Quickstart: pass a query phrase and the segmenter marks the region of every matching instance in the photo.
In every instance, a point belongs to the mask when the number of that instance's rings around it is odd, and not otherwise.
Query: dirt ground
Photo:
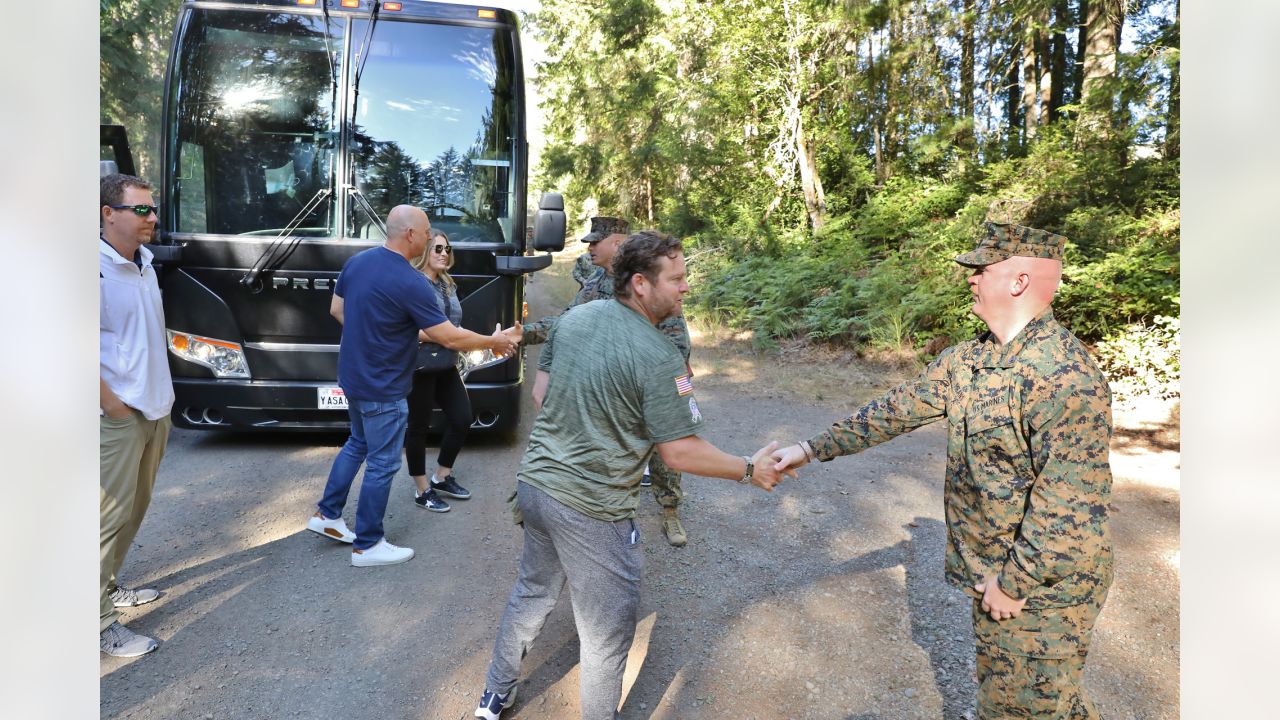
[[[125,583],[162,589],[160,601],[124,612],[125,623],[162,641],[158,652],[128,661],[101,656],[100,707],[103,718],[469,718],[479,696],[497,623],[514,579],[520,536],[504,508],[532,418],[526,401],[516,442],[475,437],[457,462],[457,475],[475,494],[446,514],[424,513],[412,503],[407,473],[397,477],[385,524],[390,541],[416,548],[418,556],[404,566],[352,569],[347,548],[303,530],[342,438],[322,435],[230,436],[175,430],[161,470],[155,500],[122,573]],[[674,549],[662,537],[657,504],[643,497],[638,518],[645,550],[644,600],[625,685],[623,718],[971,719],[975,688],[969,599],[942,581],[944,428],[933,425],[853,457],[811,467],[773,494],[719,480],[686,476],[682,517],[691,542]],[[1179,454],[1176,405],[1148,402],[1115,410],[1113,522],[1117,576],[1095,632],[1085,683],[1105,717],[1115,720],[1179,717]],[[809,436],[912,372],[910,368],[811,351],[755,354],[746,339],[704,329],[695,336],[695,384],[711,441],[731,452],[748,454],[772,439],[787,442]],[[518,702],[503,718],[578,718],[577,638],[564,596],[524,663]],[[566,270],[581,248],[575,245],[529,285],[531,318],[563,306],[574,286]]]

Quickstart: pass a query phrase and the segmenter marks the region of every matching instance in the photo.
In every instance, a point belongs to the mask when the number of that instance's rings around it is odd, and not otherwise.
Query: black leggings
[[[411,392],[408,397],[409,416],[404,445],[409,474],[413,476],[426,475],[426,436],[434,408],[438,405],[444,413],[446,421],[437,462],[439,466],[452,468],[472,421],[472,411],[466,389],[457,371],[450,368],[435,372],[414,372]]]

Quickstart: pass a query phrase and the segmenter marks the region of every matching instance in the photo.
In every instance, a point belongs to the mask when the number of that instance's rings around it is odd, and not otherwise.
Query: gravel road
[[[330,435],[223,435],[174,430],[149,513],[123,571],[124,583],[163,590],[158,602],[124,611],[125,623],[162,641],[158,652],[129,661],[101,656],[100,706],[102,718],[469,718],[479,694],[496,625],[514,578],[520,536],[504,506],[531,422],[531,403],[525,402],[518,441],[469,440],[455,471],[474,496],[443,515],[417,509],[404,468],[395,482],[385,525],[390,541],[416,548],[417,556],[404,566],[352,569],[348,549],[303,529],[343,438]],[[623,718],[970,719],[975,689],[969,600],[942,581],[944,429],[934,425],[852,457],[810,468],[772,494],[720,480],[687,477],[683,519],[691,542],[683,549],[670,548],[661,533],[658,505],[644,496],[639,514],[646,564],[641,621],[627,676]],[[1117,478],[1113,498],[1118,575],[1096,631],[1085,682],[1109,720],[1179,717],[1179,510],[1177,440],[1148,412],[1123,415],[1113,450]],[[694,341],[697,390],[711,441],[730,452],[749,453],[769,441],[806,437],[854,408],[841,394],[841,375],[863,368],[816,363],[803,373],[829,373],[833,379],[821,396],[769,383],[771,357],[751,355],[730,343]],[[526,661],[513,720],[577,718],[577,639],[564,597]],[[564,304],[572,251],[529,285],[532,316]]]

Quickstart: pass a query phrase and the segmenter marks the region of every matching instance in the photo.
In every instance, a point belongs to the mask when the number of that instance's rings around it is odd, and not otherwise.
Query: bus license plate
[[[348,403],[343,389],[339,387],[318,387],[318,409],[344,410],[348,408]]]

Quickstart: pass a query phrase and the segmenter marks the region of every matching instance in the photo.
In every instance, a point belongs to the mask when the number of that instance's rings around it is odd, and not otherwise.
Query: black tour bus
[[[525,274],[548,266],[551,255],[526,255],[527,156],[524,81],[517,19],[510,11],[479,6],[361,0],[187,0],[179,13],[165,86],[160,235],[156,244],[175,392],[174,423],[183,428],[241,430],[342,430],[347,426],[346,401],[335,380],[341,326],[328,314],[334,281],[348,257],[383,242],[386,212],[399,203],[421,206],[452,241],[465,327],[485,334],[523,319]],[[517,422],[523,367],[522,355],[473,371],[467,378],[476,428],[510,432]],[[533,250],[559,250],[564,243],[564,212],[560,196],[547,194],[536,217]]]

